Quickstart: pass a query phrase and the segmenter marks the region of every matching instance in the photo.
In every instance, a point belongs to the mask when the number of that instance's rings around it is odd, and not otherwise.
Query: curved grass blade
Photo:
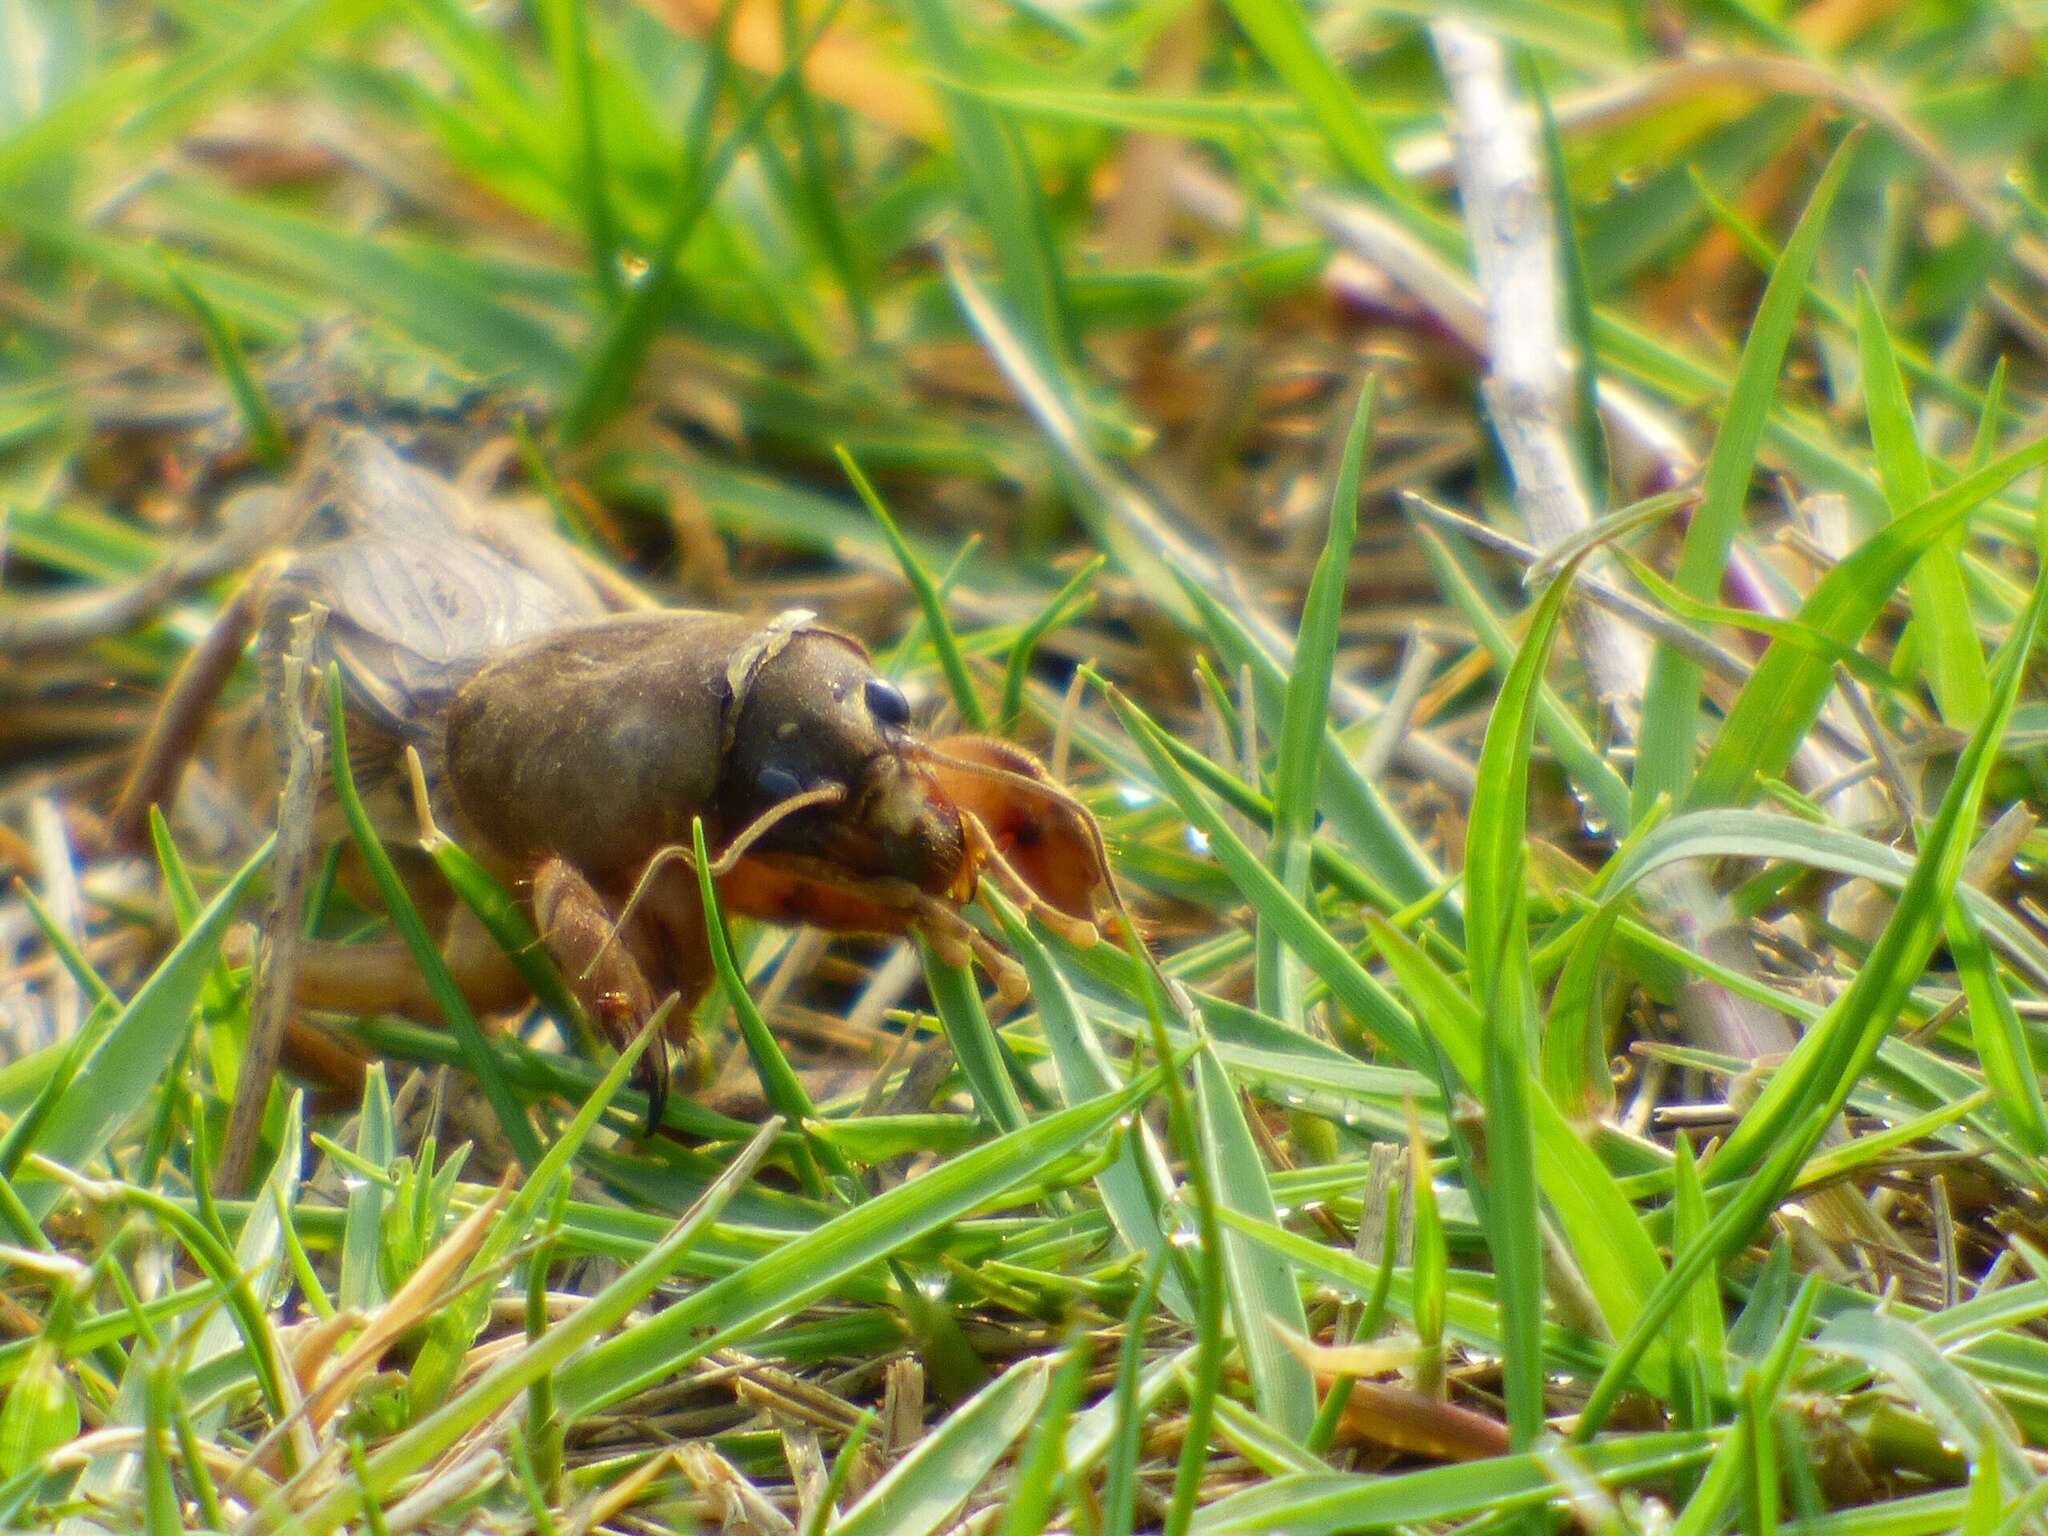
[[[572,1418],[586,1414],[676,1370],[777,1317],[785,1315],[881,1260],[1029,1181],[1110,1127],[1158,1089],[1159,1068],[1118,1092],[1046,1116],[937,1167],[839,1216],[704,1288],[652,1318],[619,1332],[560,1372],[556,1387],[561,1413]]]
[[[1766,1085],[1707,1168],[1708,1183],[1733,1190],[1697,1242],[1674,1256],[1671,1268],[1623,1336],[1583,1410],[1574,1435],[1583,1441],[1597,1433],[1634,1370],[1697,1279],[1739,1251],[1785,1195],[1896,1021],[1940,934],[1941,921],[1954,894],[1987,781],[2037,639],[2048,589],[2042,581],[2003,650],[1993,705],[1964,750],[1893,914],[1863,966]]]
[[[1014,733],[1021,721],[1026,680],[1039,643],[1061,625],[1085,610],[1095,600],[1089,586],[1108,562],[1108,556],[1099,553],[1091,557],[1060,589],[1019,633],[1009,652],[997,716],[998,730]]]
[[[281,468],[290,455],[283,431],[261,387],[252,375],[231,322],[214,307],[181,267],[166,252],[157,252],[169,285],[199,325],[211,359],[225,381],[257,457],[270,469]]]
[[[1961,565],[1965,532],[1958,526],[1942,536],[1913,566],[1907,577],[1914,624],[1927,639],[1928,681],[1943,721],[1960,729],[1969,729],[1989,706],[1990,682],[1973,622]],[[1895,515],[1923,503],[1935,490],[1897,357],[1867,278],[1859,272],[1856,281],[1856,320],[1867,412],[1881,485]]]
[[[1968,1002],[1969,1027],[1980,1067],[2012,1137],[2027,1152],[2037,1158],[2048,1157],[2048,1112],[2023,1026],[2004,983],[1998,975],[1982,927],[1967,904],[1959,900],[1949,907],[1944,932]]]
[[[2048,436],[2005,455],[1938,492],[1876,534],[1826,574],[1801,606],[1799,625],[1845,646],[1857,643],[1916,561],[1973,509],[2026,472],[2048,462]],[[1759,777],[1780,777],[1815,719],[1833,683],[1830,665],[1823,659],[1777,641],[1766,652],[1729,711],[1689,790],[1674,801],[1693,809],[1737,803]]]
[[[417,1414],[437,1404],[456,1380],[488,1315],[494,1288],[481,1282],[525,1239],[541,1207],[569,1175],[573,1161],[650,1043],[659,1035],[667,1020],[672,1003],[657,1010],[611,1065],[603,1079],[492,1222],[464,1270],[455,1300],[434,1312],[408,1378],[411,1401]]]
[[[781,1132],[781,1123],[772,1117],[725,1171],[672,1229],[608,1286],[515,1355],[499,1361],[442,1406],[378,1448],[355,1480],[341,1480],[311,1508],[296,1514],[279,1495],[259,1511],[267,1526],[323,1536],[359,1513],[365,1499],[384,1500],[402,1481],[434,1460],[544,1376],[562,1371],[564,1364],[594,1340],[612,1332],[669,1275],[756,1169]]]
[[[1203,1511],[1193,1528],[1197,1536],[1229,1536],[1285,1530],[1291,1536],[1335,1536],[1362,1530],[1387,1530],[1530,1509],[1556,1496],[1559,1490],[1546,1452],[1532,1452],[1387,1476],[1328,1473],[1285,1476],[1224,1498]],[[1596,1484],[1616,1486],[1659,1481],[1707,1460],[1716,1442],[1695,1432],[1614,1436],[1574,1451],[1575,1466]]]
[[[1948,1441],[1964,1448],[1973,1463],[1991,1463],[1996,1469],[2008,1502],[2028,1498],[2039,1481],[2010,1419],[1984,1387],[1912,1322],[1897,1316],[1858,1309],[1833,1316],[1813,1343],[1817,1350],[1849,1356],[1892,1381],[1910,1404],[1930,1417]]]
[[[1222,1257],[1233,1327],[1261,1417],[1295,1441],[1305,1438],[1314,1422],[1316,1403],[1313,1377],[1276,1328],[1301,1338],[1308,1330],[1298,1285],[1285,1258],[1260,1247],[1235,1230],[1221,1232]],[[1198,1145],[1218,1206],[1270,1224],[1279,1221],[1262,1156],[1247,1124],[1237,1094],[1213,1049],[1205,1045],[1196,1055],[1194,1103]]]
[[[1029,980],[1042,1032],[1052,1056],[1064,1103],[1070,1106],[1100,1097],[1118,1087],[1118,1077],[1076,995],[1046,947],[1034,936],[1015,907],[995,889],[985,886],[978,899],[995,916]],[[1167,1239],[1158,1214],[1175,1182],[1151,1126],[1139,1119],[1114,1160],[1096,1178],[1106,1214],[1125,1244],[1155,1265],[1167,1257]],[[1178,1317],[1191,1321],[1195,1310],[1178,1273],[1170,1269],[1159,1283],[1161,1296]]]
[[[335,790],[353,837],[395,928],[412,954],[442,1016],[462,1049],[464,1060],[488,1099],[515,1154],[530,1174],[542,1159],[539,1143],[528,1116],[505,1079],[475,1017],[455,983],[386,850],[382,846],[358,792],[348,757],[341,676],[338,663],[330,663],[327,681],[330,761]]]
[[[1370,872],[1404,903],[1420,901],[1440,889],[1444,875],[1393,811],[1377,788],[1365,779],[1333,730],[1326,725],[1317,791],[1330,828],[1364,860]],[[1249,666],[1262,729],[1280,732],[1291,662],[1273,654],[1244,622],[1197,581],[1182,577],[1178,584],[1222,660],[1232,673]],[[1459,902],[1445,904],[1440,918],[1453,934],[1460,932]]]
[[[834,1536],[930,1536],[966,1500],[1038,1414],[1045,1401],[1051,1373],[1050,1357],[1031,1357],[1013,1366],[929,1433],[830,1528]]]
[[[1426,1075],[1434,1071],[1435,1055],[1405,1011],[1333,936],[1313,913],[1293,899],[1210,803],[1175,760],[1165,732],[1113,686],[1105,685],[1105,695],[1142,750],[1158,779],[1190,821],[1208,837],[1211,851],[1255,910],[1274,923],[1289,944],[1316,970],[1335,998],[1405,1064]]]
[[[1310,24],[1309,14],[1291,0],[1227,0],[1229,9],[1252,44],[1300,103],[1349,177],[1400,204],[1412,197],[1358,95],[1324,50]]]
[[[1663,1280],[1664,1270],[1655,1248],[1619,1184],[1538,1083],[1532,1083],[1530,1153],[1538,1181],[1609,1327],[1619,1334],[1627,1329]],[[1468,1085],[1481,1079],[1485,1069],[1484,1025],[1478,1007],[1405,935],[1374,915],[1366,918],[1373,939],[1399,983],[1451,1063]],[[1645,1374],[1662,1383],[1666,1367],[1661,1351],[1645,1362]]]
[[[1729,551],[1739,528],[1776,384],[1832,206],[1860,141],[1853,129],[1826,167],[1769,280],[1748,337],[1708,463],[1701,500],[1687,528],[1674,585],[1697,600],[1712,601],[1718,594]],[[1702,677],[1699,663],[1665,643],[1656,647],[1645,694],[1636,768],[1631,787],[1632,816],[1641,814],[1662,795],[1682,804],[1692,771]]]
[[[1601,819],[1618,828],[1629,826],[1629,788],[1579,722],[1547,686],[1539,688],[1536,720],[1545,741]],[[1444,593],[1473,626],[1479,638],[1503,673],[1513,666],[1517,650],[1507,628],[1453,551],[1433,529],[1416,525],[1415,531],[1421,549]]]
[[[21,1157],[32,1151],[67,1168],[82,1169],[99,1157],[120,1127],[162,1087],[164,1076],[188,1038],[199,998],[227,929],[251,883],[268,860],[275,840],[268,837],[206,906],[189,929],[108,1026],[95,1051],[79,1067],[50,1107],[33,1144],[19,1148]],[[20,1203],[39,1220],[55,1205],[61,1186],[39,1178],[19,1182]]]
[[[1513,1445],[1525,1450],[1543,1429],[1545,1375],[1541,1346],[1543,1285],[1537,1157],[1532,1126],[1535,992],[1529,957],[1525,886],[1528,780],[1543,676],[1578,566],[1566,565],[1537,602],[1526,638],[1502,684],[1482,744],[1466,839],[1467,934],[1473,997],[1488,1002],[1482,1016],[1480,1090],[1487,1109],[1487,1235],[1493,1251],[1503,1318],[1505,1394]],[[1574,1083],[1567,1102],[1581,1102],[1587,1085]]]
[[[813,1137],[809,1129],[817,1114],[813,1102],[752,997],[738,968],[713,879],[701,817],[691,818],[693,862],[714,969],[727,996],[770,1107],[806,1137],[804,1150],[797,1159],[798,1172],[807,1194],[820,1198],[826,1193],[818,1167],[819,1162],[850,1186],[856,1178],[852,1167],[838,1147]]]
[[[957,638],[946,615],[943,597],[938,587],[910,547],[871,483],[842,443],[834,452],[855,490],[880,527],[923,611],[932,644],[962,718],[976,731],[987,731],[990,722],[970,677]]]
[[[1267,865],[1295,902],[1308,904],[1314,825],[1330,692],[1352,553],[1358,530],[1359,481],[1371,427],[1373,381],[1370,375],[1361,386],[1331,494],[1328,534],[1311,576],[1283,702],[1273,787],[1273,829],[1267,852]],[[1256,995],[1260,1009],[1297,1029],[1306,1029],[1301,962],[1284,943],[1276,927],[1262,916],[1256,928]]]
[[[983,1115],[998,1131],[1014,1131],[1026,1124],[1028,1118],[970,967],[943,961],[927,942],[918,941],[927,985],[956,1060]]]

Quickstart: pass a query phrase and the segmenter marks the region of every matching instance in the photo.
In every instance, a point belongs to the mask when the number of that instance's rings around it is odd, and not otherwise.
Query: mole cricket
[[[646,599],[546,529],[479,514],[450,483],[405,460],[372,433],[350,429],[319,454],[288,511],[280,547],[251,574],[167,691],[112,817],[115,836],[135,840],[153,803],[168,799],[216,699],[252,635],[273,706],[291,622],[317,604],[327,610],[316,661],[341,670],[351,765],[379,826],[401,843],[408,828],[406,754],[416,752],[435,819],[527,902],[537,931],[584,1010],[616,1045],[630,1042],[671,992],[668,1044],[689,1046],[692,1010],[713,975],[703,909],[687,854],[693,819],[702,818],[722,906],[743,916],[846,933],[922,935],[953,964],[978,955],[1008,997],[1021,995],[1022,972],[959,915],[983,876],[996,877],[1039,918],[1078,943],[1093,942],[1097,915],[1121,910],[1098,827],[1087,809],[1020,747],[983,735],[921,736],[904,693],[876,670],[861,643],[796,610],[769,619],[627,605]],[[408,950],[398,943],[304,945],[293,985],[301,1006],[435,1016],[431,998]],[[517,972],[471,912],[434,879],[408,879],[458,985],[479,1012],[515,1007],[529,995]],[[641,1061],[656,1120],[669,1078],[668,1051],[655,1048]],[[327,843],[345,836],[329,804],[315,823]]]

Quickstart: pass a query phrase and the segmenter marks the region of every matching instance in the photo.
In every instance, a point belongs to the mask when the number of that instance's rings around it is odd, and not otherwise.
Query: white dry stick
[[[1497,41],[1458,21],[1434,22],[1430,32],[1456,109],[1452,132],[1459,187],[1487,316],[1488,403],[1513,474],[1521,509],[1539,548],[1553,547],[1589,526],[1591,515],[1564,427],[1569,389],[1558,314],[1559,293],[1551,203],[1538,163],[1534,115],[1517,107],[1509,96],[1505,55]],[[1643,895],[1684,945],[1744,975],[1756,975],[1755,955],[1745,927],[1695,868],[1682,865],[1644,882]],[[1648,651],[1642,637],[1612,615],[1581,603],[1572,611],[1572,635],[1591,683],[1619,738],[1633,740],[1648,672]],[[1751,1060],[1789,1050],[1793,1038],[1782,1017],[1715,985],[1695,981],[1680,992],[1677,1009],[1681,1031],[1690,1042]]]
[[[1567,431],[1571,391],[1558,316],[1557,240],[1550,197],[1537,159],[1533,117],[1509,99],[1505,52],[1494,39],[1459,21],[1441,21],[1430,32],[1456,107],[1452,133],[1458,180],[1486,313],[1488,375],[1483,387],[1516,487],[1518,504],[1535,546],[1548,550],[1584,530],[1594,519]],[[1596,696],[1621,734],[1632,740],[1648,668],[1648,650],[1639,633],[1589,604],[1574,603],[1569,620],[1574,642]]]
[[[242,1196],[294,1004],[293,989],[300,947],[305,898],[315,862],[314,824],[326,736],[307,722],[308,684],[317,687],[319,672],[313,661],[326,610],[317,606],[291,622],[291,637],[282,668],[282,697],[274,702],[288,764],[279,802],[278,839],[273,860],[273,902],[264,927],[251,1006],[251,1026],[239,1069],[229,1124],[215,1178],[216,1192],[225,1198]]]

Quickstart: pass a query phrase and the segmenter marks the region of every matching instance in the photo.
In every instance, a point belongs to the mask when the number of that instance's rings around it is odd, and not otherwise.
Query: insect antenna
[[[786,817],[814,806],[835,803],[845,798],[845,786],[833,784],[807,790],[776,803],[745,826],[711,865],[710,874],[715,879],[731,871],[750,846]],[[670,843],[657,850],[650,858],[601,944],[581,976],[588,978],[635,911],[655,877],[670,863],[678,861],[694,869],[694,853],[689,844]]]

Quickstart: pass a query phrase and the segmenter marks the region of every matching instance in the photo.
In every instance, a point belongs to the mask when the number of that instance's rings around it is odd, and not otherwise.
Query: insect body
[[[1016,967],[990,954],[956,911],[991,872],[1043,917],[1082,942],[1094,937],[1093,916],[1115,899],[1099,834],[1089,813],[1016,746],[977,736],[927,740],[912,729],[910,704],[855,641],[796,611],[764,621],[704,611],[619,607],[630,595],[553,536],[485,521],[444,482],[408,464],[375,438],[356,432],[338,441],[307,483],[289,547],[245,587],[168,696],[115,820],[132,828],[170,787],[203,717],[252,629],[273,655],[292,618],[316,602],[328,609],[324,645],[343,670],[353,767],[390,826],[401,827],[402,754],[417,751],[439,821],[530,900],[537,928],[588,1012],[618,1040],[630,1039],[669,992],[681,995],[670,1033],[686,1041],[690,1009],[712,974],[695,871],[675,856],[703,821],[723,906],[737,914],[846,932],[924,934],[952,960],[979,949],[1008,986]],[[414,967],[398,946],[315,946],[302,956],[296,990],[307,1005],[419,1011],[428,1002]],[[449,969],[479,1007],[509,1006],[524,993],[516,974],[461,907],[421,894],[445,921]]]

